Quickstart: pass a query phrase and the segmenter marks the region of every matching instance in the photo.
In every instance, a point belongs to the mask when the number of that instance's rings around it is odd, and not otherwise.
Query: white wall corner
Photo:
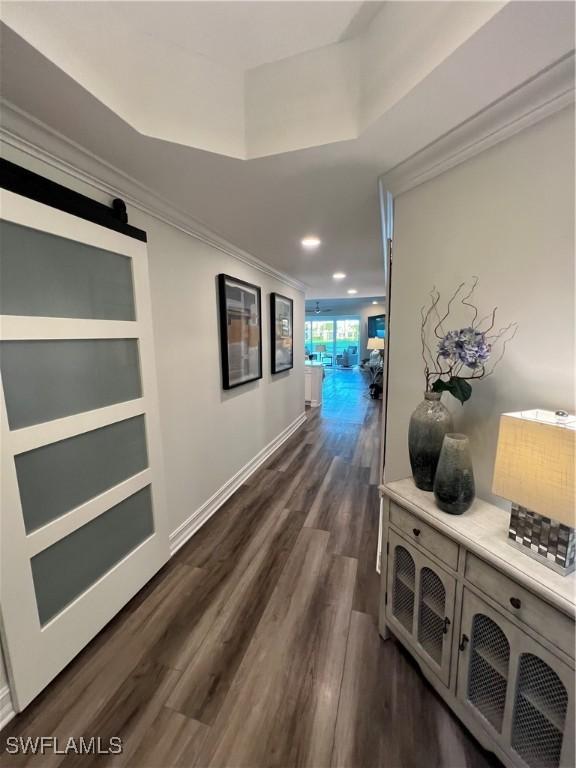
[[[307,420],[306,413],[302,413],[275,438],[259,452],[205,502],[186,519],[169,537],[170,553],[174,555],[212,516],[265,461]]]

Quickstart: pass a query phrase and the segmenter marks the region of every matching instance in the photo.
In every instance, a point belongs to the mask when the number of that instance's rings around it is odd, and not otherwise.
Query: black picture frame
[[[271,370],[272,374],[278,374],[292,369],[294,360],[294,339],[293,316],[293,300],[281,294],[273,292],[270,296],[271,356]],[[287,323],[288,327],[288,334],[279,335],[279,323]],[[281,309],[286,310],[288,307],[288,318],[279,314]],[[283,362],[279,359],[279,351],[285,352],[281,356],[289,358]],[[289,343],[284,342],[289,338]],[[288,355],[285,354],[288,349],[289,351]]]
[[[229,390],[262,378],[262,330],[261,291],[260,287],[226,274],[218,274],[219,316],[221,350],[222,384],[224,390]],[[255,301],[251,304],[244,304],[251,293]],[[251,316],[254,312],[253,307],[256,307],[257,321]],[[247,347],[248,351],[243,353],[243,348]],[[257,339],[252,338],[257,331]],[[233,306],[234,300],[238,306]]]

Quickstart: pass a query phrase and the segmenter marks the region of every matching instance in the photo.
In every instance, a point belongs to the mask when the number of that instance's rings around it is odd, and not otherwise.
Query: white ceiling
[[[361,314],[366,311],[370,311],[375,315],[385,313],[385,298],[382,296],[373,296],[360,299],[352,298],[345,299],[341,298],[323,299],[318,300],[310,299],[305,302],[305,307],[306,313],[314,313],[318,306],[321,310],[319,314],[329,312],[334,315],[350,315]]]
[[[2,15],[8,25],[141,134],[245,160],[356,138],[371,124],[427,74],[501,9],[502,2],[400,2],[382,3],[249,1],[235,2],[86,2],[16,0],[3,4]],[[246,69],[249,57],[254,62],[264,62]],[[410,61],[406,63],[406,51],[411,51]]]
[[[107,2],[105,11],[98,2],[99,12],[109,14],[110,23],[118,23],[122,15],[137,30],[148,35],[152,35],[170,45],[176,45],[189,52],[199,54],[217,63],[245,70],[296,55],[337,42],[345,35],[364,5],[373,6],[374,13],[382,3],[354,1],[330,2],[314,0],[307,2],[273,2],[228,0],[189,2],[167,0],[163,2]]]
[[[140,96],[135,103],[165,131],[186,131],[194,122],[158,108],[158,100],[146,96],[147,81],[137,82],[133,72],[118,70],[113,78],[104,65],[99,70],[87,69],[81,46],[69,36],[82,19],[84,2],[63,4],[75,7],[75,24],[65,28],[52,23],[50,13],[18,20],[18,34],[6,28],[3,41],[2,94],[5,100],[151,190],[174,207],[260,259],[308,284],[310,298],[346,297],[347,288],[358,289],[358,298],[384,294],[384,283],[378,211],[377,178],[552,65],[573,48],[574,4],[562,2],[514,2],[491,11],[483,24],[484,3],[385,3],[366,29],[363,4],[329,2],[309,3],[263,3],[263,10],[230,10],[230,5],[255,6],[261,3],[221,3],[219,24],[205,25],[206,39],[196,30],[195,50],[201,38],[212,56],[234,56],[239,66],[246,66],[246,41],[224,54],[222,41],[233,36],[229,13],[244,14],[247,28],[258,13],[258,25],[238,36],[260,38],[267,23],[274,29],[273,10],[293,19],[293,6],[299,7],[313,29],[303,33],[294,22],[285,42],[292,51],[337,36],[349,37],[356,28],[373,35],[383,16],[390,34],[381,40],[389,70],[368,69],[375,83],[385,88],[386,109],[353,140],[309,143],[304,149],[245,160],[202,150],[179,141],[156,138],[134,127],[114,101],[118,81]],[[146,14],[167,13],[163,34],[180,34],[180,14],[212,13],[205,3],[150,3]],[[253,54],[260,59],[289,50],[263,39]],[[314,253],[303,252],[298,240],[309,233],[322,237],[322,246]],[[408,5],[413,23],[393,35],[391,29]],[[141,3],[124,3],[121,11],[140,25]],[[130,25],[123,26],[126,59],[140,55],[142,49],[130,48]],[[52,58],[60,57],[57,66],[48,54],[55,40],[63,42]],[[331,273],[342,270],[349,276],[344,282],[333,282]],[[278,111],[272,133],[281,133],[282,110]],[[307,128],[307,113],[290,115]],[[327,22],[323,5],[334,13],[333,24]],[[438,34],[422,20],[435,18]],[[219,27],[223,27],[218,41],[207,42]],[[167,46],[164,65],[170,65],[172,53]],[[106,32],[103,24],[101,46],[106,47]],[[197,109],[203,110],[203,99],[194,99]],[[108,93],[111,103],[93,93]],[[140,42],[143,33],[136,30],[134,41]],[[91,35],[97,53],[98,35]],[[164,79],[165,90],[170,90],[171,81]]]

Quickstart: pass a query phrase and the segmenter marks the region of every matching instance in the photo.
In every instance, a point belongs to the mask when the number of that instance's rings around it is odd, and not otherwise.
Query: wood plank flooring
[[[217,767],[402,768],[437,766],[485,768],[498,762],[482,751],[424,681],[416,666],[395,641],[382,642],[377,632],[378,580],[375,568],[378,522],[378,478],[380,405],[367,398],[367,383],[357,370],[327,372],[323,408],[309,411],[305,425],[236,493],[26,711],[9,724],[2,734],[2,750],[7,736],[57,736],[63,744],[68,737],[122,737],[122,755],[0,755],[0,765],[53,767],[124,766],[130,768]]]

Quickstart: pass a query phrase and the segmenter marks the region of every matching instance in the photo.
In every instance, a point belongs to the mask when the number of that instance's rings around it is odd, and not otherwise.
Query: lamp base
[[[575,529],[513,503],[511,513],[508,537],[510,544],[544,565],[563,575],[567,575],[575,570],[576,562],[576,533]]]

